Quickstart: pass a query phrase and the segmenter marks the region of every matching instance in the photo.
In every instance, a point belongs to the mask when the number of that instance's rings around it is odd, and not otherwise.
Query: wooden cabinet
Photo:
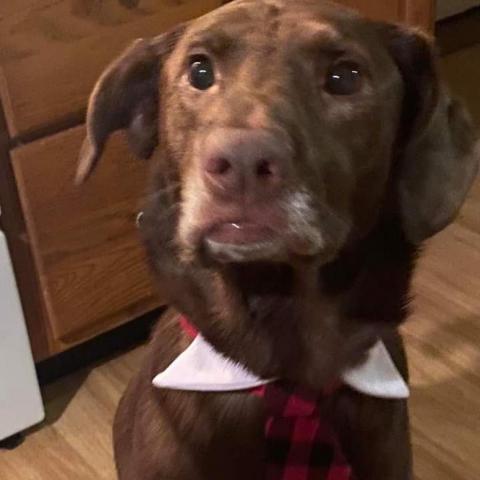
[[[15,149],[12,153],[12,162],[47,313],[50,333],[50,346],[56,352],[160,306],[161,299],[154,293],[147,265],[135,226],[141,194],[146,183],[147,164],[131,157],[122,135],[118,134],[112,138],[103,162],[92,180],[80,188],[73,187],[78,152],[85,133],[83,127],[78,127]]]
[[[73,176],[83,132],[82,124],[88,95],[101,71],[133,38],[157,35],[177,23],[204,14],[225,2],[220,0],[12,0],[0,3],[0,96],[4,116],[0,115],[0,201],[3,210],[2,221],[11,248],[35,356],[39,360],[57,353],[161,305],[161,295],[155,293],[135,227],[135,219],[144,190],[146,164],[132,159],[121,135],[115,135],[106,152],[107,160],[102,162],[98,172],[85,187],[78,189],[73,186]],[[394,21],[405,21],[428,28],[433,21],[432,0],[344,0],[339,3],[355,7],[373,18]]]

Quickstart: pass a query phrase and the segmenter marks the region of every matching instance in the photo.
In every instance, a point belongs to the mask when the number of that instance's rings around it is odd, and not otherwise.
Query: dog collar
[[[220,353],[199,333],[195,332],[186,319],[180,318],[183,327],[194,339],[190,346],[173,361],[166,369],[155,376],[152,383],[156,388],[190,391],[214,392],[247,390],[266,385],[276,381],[276,379],[263,379],[248,370]],[[405,399],[409,397],[409,387],[397,369],[383,342],[379,340],[369,351],[364,362],[357,366],[345,370],[341,376],[342,382],[358,392],[375,397],[387,399]]]

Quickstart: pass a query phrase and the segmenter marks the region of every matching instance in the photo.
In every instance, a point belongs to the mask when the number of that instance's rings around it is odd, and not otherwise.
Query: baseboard
[[[36,365],[37,373],[40,384],[43,385],[50,383],[64,376],[94,363],[123,352],[144,342],[148,339],[153,326],[162,313],[162,309],[158,309],[138,319],[121,326],[109,332],[103,334],[89,341],[41,362]]]

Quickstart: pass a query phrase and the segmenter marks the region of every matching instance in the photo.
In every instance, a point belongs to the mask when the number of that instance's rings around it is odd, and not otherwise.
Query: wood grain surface
[[[73,182],[81,142],[84,136],[84,127],[79,127],[16,149],[12,153],[12,160],[33,253],[45,301],[52,338],[50,353],[56,353],[142,314],[160,305],[161,299],[155,294],[148,268],[135,226],[135,219],[141,205],[146,178],[147,164],[131,157],[122,134],[114,136],[96,175],[84,186],[76,187]]]

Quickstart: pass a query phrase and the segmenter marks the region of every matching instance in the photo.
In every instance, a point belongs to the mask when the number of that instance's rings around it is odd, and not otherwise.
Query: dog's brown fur
[[[371,22],[331,3],[309,0],[238,0],[200,19],[150,41],[137,41],[100,79],[91,98],[87,122],[88,134],[82,152],[78,178],[85,179],[98,161],[110,132],[126,128],[132,148],[140,156],[149,157],[156,148],[151,194],[141,228],[161,286],[175,308],[187,315],[217,349],[261,376],[284,378],[319,390],[349,365],[358,364],[378,336],[383,338],[403,376],[408,377],[403,347],[396,329],[406,316],[410,280],[420,243],[452,222],[463,201],[478,167],[478,148],[468,119],[439,82],[432,46],[426,37],[407,28]],[[127,389],[118,409],[114,429],[115,457],[121,480],[253,480],[263,478],[262,458],[264,413],[261,400],[244,393],[201,394],[154,390],[150,382],[189,344],[173,313],[162,318],[155,331],[144,364]],[[281,191],[263,201],[259,191],[245,192],[251,214],[267,224],[280,216],[286,230],[277,232],[281,247],[274,258],[243,258],[241,262],[221,261],[205,249],[205,233],[214,222],[224,222],[240,201],[220,199],[209,191],[202,175],[202,155],[207,136],[233,130],[268,132],[288,153]],[[339,433],[342,444],[359,480],[406,480],[412,477],[406,402],[374,399],[343,388],[321,405]],[[363,73],[362,88],[354,95],[336,97],[324,91],[324,82],[330,65],[340,59],[358,62]],[[189,56],[199,51],[212,57],[218,77],[214,88],[200,92],[189,85],[185,74]]]

